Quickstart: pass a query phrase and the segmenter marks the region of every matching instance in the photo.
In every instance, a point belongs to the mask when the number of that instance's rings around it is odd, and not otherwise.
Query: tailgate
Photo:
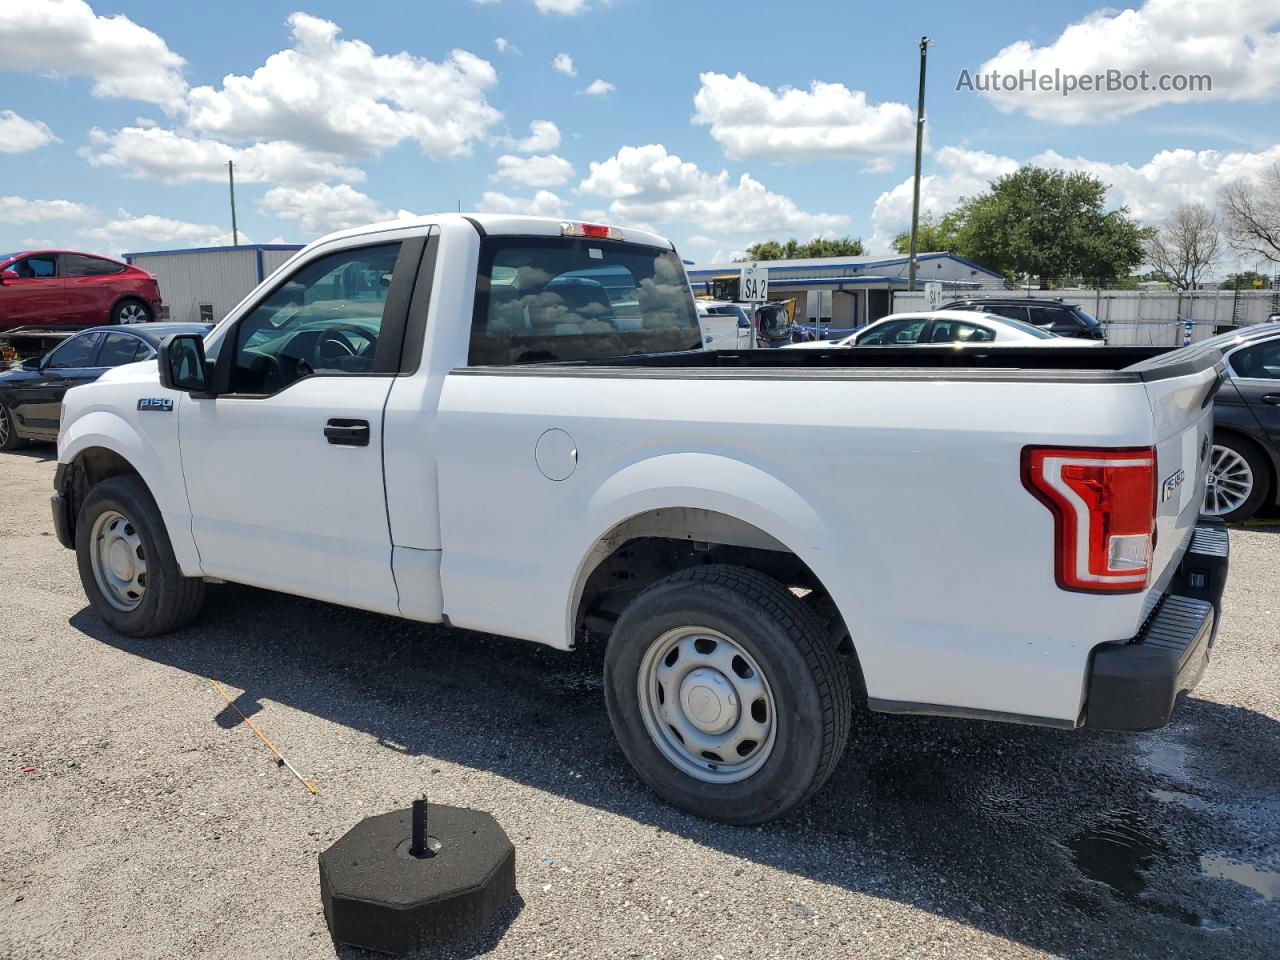
[[[1194,531],[1203,500],[1212,440],[1213,398],[1222,382],[1223,363],[1217,350],[1198,351],[1195,347],[1171,352],[1128,369],[1142,376],[1153,416],[1153,434],[1157,455],[1156,490],[1156,540],[1152,566],[1153,578],[1144,613],[1150,612],[1172,577]]]

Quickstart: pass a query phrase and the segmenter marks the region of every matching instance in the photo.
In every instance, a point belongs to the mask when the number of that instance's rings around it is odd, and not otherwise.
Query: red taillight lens
[[[1155,530],[1156,489],[1155,476],[1156,455],[1154,448],[1081,448],[1027,447],[1022,454],[1022,477],[1025,487],[1051,510],[1055,519],[1055,566],[1058,585],[1067,590],[1112,593],[1138,592],[1146,588],[1150,579]]]

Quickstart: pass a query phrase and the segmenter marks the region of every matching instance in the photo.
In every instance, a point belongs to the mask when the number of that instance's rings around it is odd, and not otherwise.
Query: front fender
[[[134,422],[114,404],[92,403],[86,405],[72,401],[66,411],[58,443],[59,463],[69,464],[88,451],[97,448],[108,450],[125,460],[135,469],[157,503],[179,565],[185,576],[200,576],[199,558],[191,532],[190,514],[181,466],[176,413],[131,414],[150,418],[144,426]],[[78,391],[73,389],[66,394],[69,402]]]

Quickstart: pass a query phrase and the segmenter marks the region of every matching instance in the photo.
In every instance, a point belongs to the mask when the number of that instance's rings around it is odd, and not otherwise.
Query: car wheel
[[[115,631],[130,637],[148,637],[170,632],[187,624],[197,615],[204,598],[205,584],[201,579],[184,577],[178,565],[159,510],[145,485],[134,476],[120,476],[105,480],[91,488],[78,514],[76,530],[77,563],[83,587],[97,614]]]
[[[787,814],[819,788],[835,769],[847,744],[852,714],[849,675],[818,618],[781,583],[756,571],[729,565],[708,565],[681,571],[652,584],[628,605],[617,622],[606,651],[604,677],[609,717],[621,748],[642,779],[664,799],[696,815],[733,824],[759,824]]]
[[[11,412],[0,402],[0,451],[10,451],[25,448],[30,441],[17,435],[16,425]]]
[[[1258,511],[1267,493],[1269,476],[1265,459],[1261,450],[1249,440],[1231,435],[1225,435],[1215,439],[1210,458],[1210,466],[1202,513],[1229,521],[1247,520]]]
[[[151,322],[153,314],[149,306],[139,300],[126,300],[116,305],[112,312],[111,323],[119,325],[125,325]]]

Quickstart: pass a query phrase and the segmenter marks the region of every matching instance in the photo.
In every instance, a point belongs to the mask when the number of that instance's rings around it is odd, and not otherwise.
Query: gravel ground
[[[0,957],[181,957],[362,958],[369,955],[332,943],[319,910],[316,854],[363,817],[404,805],[425,786],[433,800],[490,810],[516,844],[518,897],[495,931],[438,956],[701,958],[1156,956],[1245,958],[1280,957],[1280,643],[1273,628],[1279,596],[1280,526],[1232,530],[1233,567],[1218,647],[1205,679],[1166,730],[1134,736],[1058,732],[985,723],[871,716],[857,722],[849,755],[823,792],[797,815],[763,828],[733,828],[701,821],[664,806],[636,781],[613,742],[603,705],[599,649],[571,654],[230,586],[213,589],[202,619],[177,636],[146,642],[115,637],[87,608],[72,559],[49,532],[52,447],[0,456],[0,577],[7,606],[0,621],[0,811]],[[319,790],[314,798],[286,773],[210,686],[216,677]]]

